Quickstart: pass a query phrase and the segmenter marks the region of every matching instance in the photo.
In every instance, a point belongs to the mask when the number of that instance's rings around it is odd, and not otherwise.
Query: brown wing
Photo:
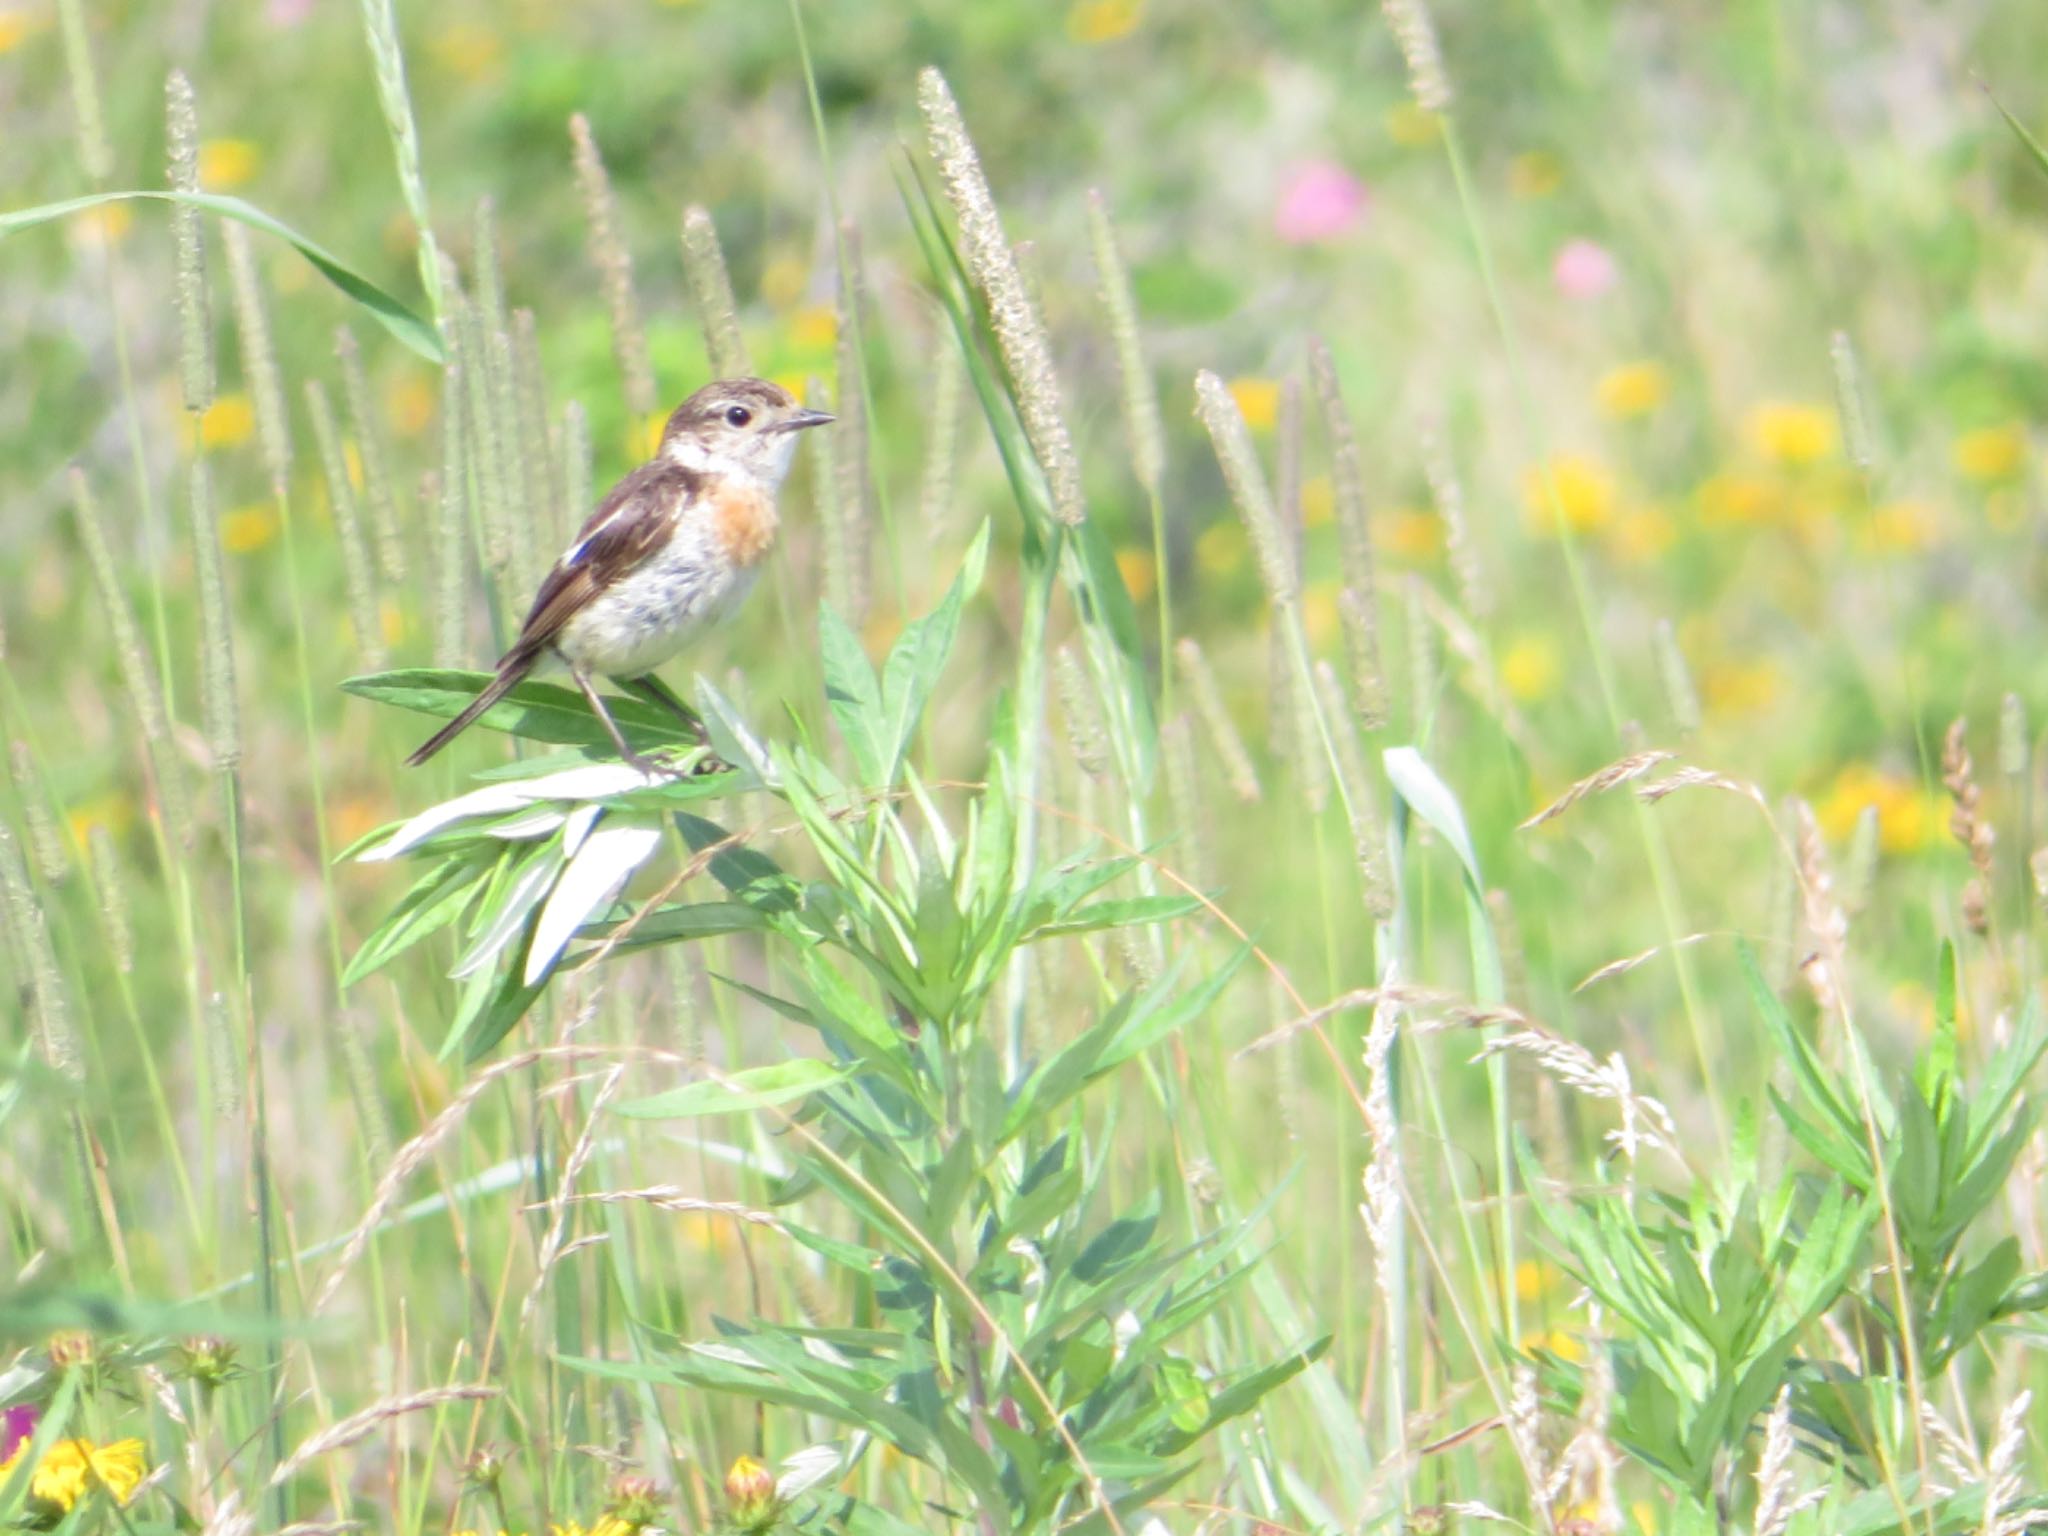
[[[543,650],[582,606],[666,544],[682,515],[700,493],[703,477],[699,472],[663,459],[633,470],[612,489],[584,523],[576,541],[542,581],[513,651],[533,655]]]

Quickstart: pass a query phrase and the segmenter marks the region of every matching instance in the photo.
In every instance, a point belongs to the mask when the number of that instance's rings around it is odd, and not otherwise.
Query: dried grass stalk
[[[595,1151],[597,1130],[624,1077],[624,1067],[615,1065],[607,1074],[592,1101],[581,1133],[564,1166],[550,1204],[551,1218],[539,1251],[535,1279],[520,1309],[520,1328],[528,1327],[555,1266],[562,1254],[572,1190]]]
[[[1080,471],[1063,410],[1049,339],[1002,225],[975,148],[947,82],[937,68],[927,67],[919,75],[919,103],[926,123],[929,147],[957,218],[966,265],[987,306],[997,342],[1019,402],[1025,433],[1046,477],[1053,514],[1062,522],[1075,526],[1086,517]]]
[[[1309,343],[1310,380],[1318,398],[1330,454],[1332,490],[1344,586],[1340,606],[1355,695],[1362,722],[1370,730],[1385,725],[1388,711],[1387,687],[1380,649],[1375,562],[1361,460],[1351,418],[1343,398],[1334,359],[1319,337]]]
[[[1508,1030],[1482,1046],[1474,1061],[1509,1053],[1524,1055],[1566,1087],[1585,1096],[1614,1102],[1620,1113],[1621,1125],[1605,1137],[1631,1163],[1637,1160],[1643,1147],[1658,1148],[1683,1163],[1677,1126],[1667,1107],[1658,1099],[1635,1092],[1625,1059],[1617,1050],[1603,1064],[1579,1044],[1533,1026]]]
[[[1520,824],[1519,830],[1529,830],[1557,818],[1590,795],[1603,793],[1642,777],[1661,764],[1673,760],[1676,754],[1666,750],[1654,749],[1633,754],[1610,764],[1573,784],[1566,792]]]
[[[499,1387],[477,1384],[433,1388],[381,1400],[308,1438],[280,1463],[270,1479],[269,1486],[280,1486],[317,1458],[356,1445],[390,1420],[425,1409],[453,1402],[489,1400],[500,1395]]]
[[[1837,896],[1819,824],[1809,804],[1802,800],[1793,802],[1797,831],[1796,848],[1804,922],[1816,946],[1800,967],[1823,1012],[1839,1011],[1844,1001],[1841,989],[1848,923]]]
[[[1989,932],[1989,893],[1992,887],[1995,830],[1983,811],[1981,789],[1975,778],[1973,760],[1966,744],[1966,721],[1960,717],[1951,724],[1943,741],[1942,776],[1953,803],[1950,832],[1968,853],[1975,876],[1965,887],[1961,901],[1966,926],[1981,937]]]

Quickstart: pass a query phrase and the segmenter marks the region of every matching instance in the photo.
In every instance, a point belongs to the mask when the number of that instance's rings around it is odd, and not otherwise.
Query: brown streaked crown
[[[745,405],[757,414],[780,415],[793,409],[798,402],[787,390],[768,380],[752,377],[716,380],[700,388],[679,405],[667,420],[662,439],[665,443],[681,432],[696,432],[720,424],[725,411],[733,404]]]

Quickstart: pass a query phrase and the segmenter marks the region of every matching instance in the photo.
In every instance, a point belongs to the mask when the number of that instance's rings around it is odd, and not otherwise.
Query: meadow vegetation
[[[1459,3],[788,5],[274,0],[236,7],[0,0],[0,660],[0,962],[13,1030],[0,1069],[6,1282],[0,1290],[0,1523],[77,1531],[1071,1531],[2010,1536],[2048,1521],[2040,1413],[2048,1253],[2036,1108],[2048,847],[2038,847],[2048,177],[2035,8],[1786,0],[1721,8]],[[570,530],[698,383],[747,371],[834,411],[785,492],[783,547],[743,619],[669,671],[708,722],[713,762],[659,708],[620,701],[627,739],[702,772],[637,772],[570,688],[533,681],[418,773],[401,759],[475,692]]]

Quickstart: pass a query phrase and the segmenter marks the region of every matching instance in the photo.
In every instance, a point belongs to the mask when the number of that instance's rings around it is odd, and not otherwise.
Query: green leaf
[[[1175,1421],[1181,1432],[1167,1437],[1154,1448],[1163,1454],[1175,1454],[1222,1424],[1251,1410],[1273,1391],[1290,1380],[1323,1356],[1331,1342],[1331,1335],[1324,1335],[1301,1349],[1240,1379],[1210,1398],[1206,1417],[1191,1430]]]
[[[1065,918],[1036,929],[1026,937],[1031,941],[1169,921],[1201,909],[1202,903],[1196,896],[1164,895],[1105,900],[1082,906]]]
[[[988,522],[983,521],[944,597],[931,614],[907,623],[886,660],[881,681],[876,737],[877,757],[882,770],[878,784],[892,784],[953,646],[964,601],[979,588],[985,566],[990,531]]]
[[[733,1073],[720,1081],[704,1080],[618,1106],[615,1112],[634,1119],[681,1119],[754,1110],[790,1102],[845,1080],[849,1073],[817,1058],[797,1058]]]
[[[820,604],[819,616],[821,659],[827,703],[854,760],[855,769],[865,784],[885,788],[891,777],[884,765],[881,691],[874,672],[858,637],[828,604]]]
[[[593,937],[605,937],[621,930],[628,930],[613,948],[617,954],[661,944],[696,940],[738,932],[762,932],[771,927],[767,918],[754,906],[739,902],[709,901],[705,902],[667,904],[628,919],[590,924],[583,932]]]
[[[436,365],[446,362],[440,338],[431,324],[320,245],[243,199],[210,193],[147,189],[98,193],[0,214],[0,238],[29,227],[114,202],[140,200],[179,203],[229,218],[288,242],[337,288],[411,350]]]
[[[2017,117],[1984,85],[1985,94],[2001,115],[2034,163],[2044,174],[2048,174],[2048,152]]]
[[[344,971],[342,986],[349,987],[386,965],[410,947],[456,920],[483,887],[493,860],[474,857],[443,862],[418,882],[361,946]]]
[[[558,685],[530,681],[520,684],[478,718],[476,724],[526,739],[595,748],[610,756],[616,747],[580,692]],[[349,678],[339,686],[355,696],[437,717],[452,718],[466,708],[491,680],[490,673],[417,667]],[[641,752],[697,743],[670,713],[642,699],[613,696],[606,706],[628,743]]]

